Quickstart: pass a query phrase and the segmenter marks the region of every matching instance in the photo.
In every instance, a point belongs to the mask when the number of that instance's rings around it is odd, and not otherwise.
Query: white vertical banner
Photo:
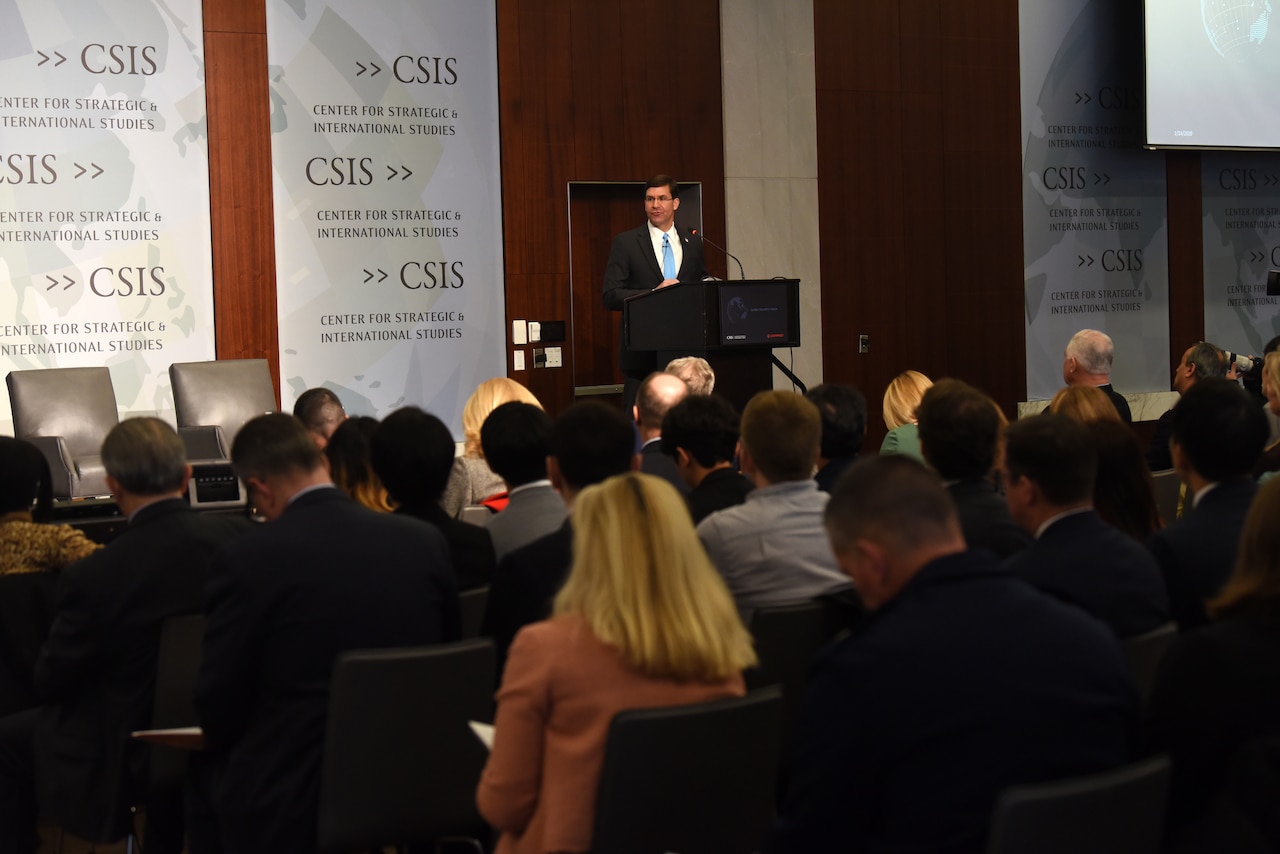
[[[1023,164],[1023,209],[1027,392],[1030,400],[1049,398],[1062,386],[1063,349],[1071,336],[1083,327],[1107,332],[1115,342],[1114,385],[1122,394],[1169,390],[1167,197],[1164,154],[1141,149],[1144,129],[1141,68],[1141,10],[1107,0],[1019,0]]]
[[[268,0],[281,387],[285,409],[304,389],[322,385],[335,390],[349,412],[380,416],[411,403],[437,414],[460,436],[462,406],[481,380],[505,373],[505,352],[495,4],[489,0],[430,0],[378,3],[363,0]]]
[[[118,404],[125,412],[157,412],[172,419],[173,403],[166,370],[171,362],[213,359],[214,343],[202,10],[199,0],[0,0],[0,375],[16,369],[109,366]],[[0,431],[11,432],[7,388],[0,385]]]

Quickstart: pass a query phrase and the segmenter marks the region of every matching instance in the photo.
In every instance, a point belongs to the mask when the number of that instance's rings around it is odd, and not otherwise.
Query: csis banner
[[[505,373],[504,318],[495,3],[470,0],[376,3],[359,0],[268,0],[281,387],[285,409],[307,388],[324,385],[336,392],[349,412],[381,416],[403,405],[418,405],[439,416],[460,436],[462,405],[482,380]]]
[[[0,2],[0,373],[38,368],[109,366],[119,407],[127,412],[156,412],[173,417],[167,370],[171,362],[213,359],[214,340],[201,0],[44,0],[38,3]],[[0,386],[0,432],[12,432],[7,387]]]

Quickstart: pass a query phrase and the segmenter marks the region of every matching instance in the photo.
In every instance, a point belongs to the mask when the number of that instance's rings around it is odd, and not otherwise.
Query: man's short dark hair
[[[244,424],[234,439],[231,452],[232,467],[238,477],[246,481],[251,478],[261,479],[292,473],[309,473],[323,465],[323,457],[311,436],[300,420],[289,414],[271,413],[255,417]]]
[[[33,513],[33,520],[43,521],[51,507],[51,477],[48,463],[38,448],[25,440],[4,436],[0,436],[0,491],[0,514],[32,510],[33,504],[39,499],[38,513]]]
[[[443,494],[454,464],[455,442],[447,426],[437,417],[411,405],[395,411],[384,419],[370,441],[370,460],[375,472],[393,500],[401,505],[422,506],[438,502]]]
[[[155,417],[138,417],[124,420],[111,429],[105,438],[101,450],[102,461],[107,474],[116,480],[125,491],[139,496],[152,496],[175,492],[182,488],[186,473],[186,459],[185,448],[179,434],[167,423]]]
[[[739,436],[739,415],[727,400],[713,395],[691,395],[671,408],[662,422],[661,445],[662,452],[674,458],[677,448],[683,448],[702,468],[710,468],[733,459]]]
[[[514,401],[497,406],[485,420],[480,431],[480,441],[485,458],[491,469],[512,488],[546,478],[546,459],[550,451],[550,438],[553,426],[551,418],[539,407],[527,403]]]
[[[916,460],[904,455],[885,455],[865,458],[853,464],[836,483],[824,512],[824,521],[833,546],[838,551],[843,551],[856,539],[870,537],[889,541],[903,549],[948,540],[959,533],[957,514],[953,501],[937,476]]]
[[[867,406],[865,397],[858,389],[846,385],[823,383],[808,391],[806,397],[817,406],[822,419],[822,431],[820,443],[820,457],[829,460],[853,457],[861,450],[865,435],[867,420]]]
[[[1222,378],[1226,376],[1228,366],[1225,353],[1215,345],[1207,342],[1198,342],[1189,349],[1184,364],[1195,366],[1195,375],[1197,380],[1212,378]]]
[[[1171,440],[1180,446],[1190,465],[1199,475],[1210,482],[1217,482],[1250,474],[1268,439],[1269,426],[1260,406],[1237,383],[1223,379],[1207,379],[1197,382],[1180,397],[1170,416]]]
[[[666,187],[673,199],[679,197],[679,185],[675,178],[666,174],[657,174],[650,178],[646,183],[645,190]]]
[[[555,458],[561,475],[569,486],[576,490],[601,482],[612,476],[630,471],[636,451],[636,434],[632,423],[617,409],[596,401],[584,401],[573,405],[564,410],[556,420],[551,433],[551,456]]]
[[[316,387],[304,391],[295,402],[293,413],[309,431],[326,435],[333,430],[325,431],[325,427],[339,420],[331,417],[334,410],[345,412],[341,402],[334,392],[324,387]]]
[[[1097,471],[1097,451],[1092,437],[1085,425],[1066,416],[1046,413],[1025,418],[1009,425],[1005,432],[1005,464],[1011,483],[1024,476],[1034,482],[1048,501],[1057,506],[1068,506],[1092,499]]]
[[[924,392],[917,413],[920,442],[926,461],[946,480],[959,480],[986,477],[994,465],[1000,429],[1000,419],[993,400],[977,389],[957,379],[942,379]]]

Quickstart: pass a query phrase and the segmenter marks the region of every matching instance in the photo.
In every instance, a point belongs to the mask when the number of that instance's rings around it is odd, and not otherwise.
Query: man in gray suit
[[[482,450],[492,470],[505,481],[509,494],[508,506],[486,522],[498,561],[511,551],[560,529],[567,513],[565,504],[547,477],[546,460],[550,450],[551,419],[541,408],[524,402],[510,402],[497,407],[485,421],[480,432]]]

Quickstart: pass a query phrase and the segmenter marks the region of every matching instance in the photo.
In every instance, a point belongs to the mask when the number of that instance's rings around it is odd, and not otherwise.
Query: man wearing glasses
[[[603,301],[606,309],[621,312],[626,298],[682,282],[696,282],[706,277],[701,238],[674,225],[675,212],[679,208],[678,183],[669,175],[656,175],[645,184],[646,225],[618,234],[613,242],[604,278]],[[629,412],[634,403],[638,387],[646,376],[658,369],[655,352],[626,349],[624,336],[620,334],[619,366],[624,376],[624,408]]]

